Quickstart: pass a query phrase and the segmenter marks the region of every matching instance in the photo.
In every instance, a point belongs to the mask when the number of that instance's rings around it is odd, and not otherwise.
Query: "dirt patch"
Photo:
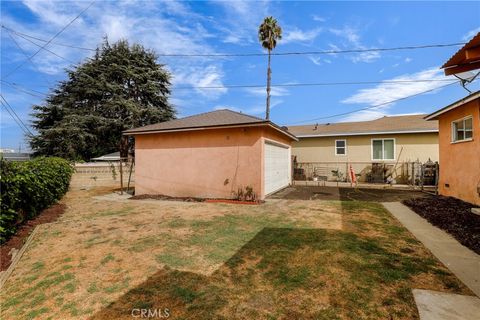
[[[60,203],[52,206],[42,211],[38,216],[31,220],[26,221],[24,224],[18,227],[17,231],[7,242],[0,246],[0,271],[7,270],[11,263],[14,253],[18,252],[23,245],[30,234],[36,226],[41,224],[48,223],[55,221],[65,212],[66,206],[65,204]]]
[[[479,254],[480,254],[480,217],[470,211],[476,206],[452,197],[437,196],[439,197],[434,197],[419,199],[409,199],[402,202],[418,214],[428,220],[429,222],[447,232],[457,239],[462,244]]]
[[[392,202],[401,201],[413,198],[426,198],[431,197],[430,195],[419,191],[410,190],[384,189],[362,188],[330,187],[322,186],[292,186],[272,195],[268,198],[275,199],[310,200],[329,200],[352,201]]]

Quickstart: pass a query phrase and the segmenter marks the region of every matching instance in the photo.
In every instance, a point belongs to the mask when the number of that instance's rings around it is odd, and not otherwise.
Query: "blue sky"
[[[283,40],[279,42],[276,52],[381,48],[416,45],[464,42],[480,31],[480,2],[313,2],[170,1],[166,2],[154,1],[98,1],[46,48],[66,59],[62,59],[44,50],[6,78],[5,76],[25,61],[26,57],[3,28],[1,34],[1,71],[3,80],[17,84],[16,88],[1,82],[1,92],[25,123],[29,123],[32,104],[42,104],[42,98],[32,96],[17,89],[24,88],[46,93],[60,80],[65,79],[64,69],[89,57],[93,52],[56,45],[56,43],[95,48],[105,35],[112,41],[124,38],[153,49],[158,53],[206,54],[215,53],[254,53],[263,52],[257,40],[257,27],[266,15],[276,16],[283,29]],[[222,86],[237,84],[264,84],[266,80],[266,56],[255,57],[201,58],[160,57],[160,62],[166,64],[173,76],[173,94],[170,101],[177,107],[179,117],[222,108],[228,108],[260,116],[264,115],[265,93],[264,88],[227,88]],[[417,50],[320,55],[274,56],[272,60],[272,82],[276,84],[299,83],[377,81],[393,80],[446,79],[439,68],[459,47],[448,47]],[[281,125],[308,122],[312,119],[328,116],[386,102],[442,86],[446,83],[438,81],[409,83],[273,88],[271,119]],[[1,23],[15,31],[48,40],[90,3],[83,1],[1,1]],[[458,84],[378,108],[317,122],[354,121],[369,120],[385,115],[417,113],[428,113],[458,99],[467,94]],[[22,132],[2,107],[1,112],[1,148],[18,148],[20,142],[25,149],[27,143]],[[26,54],[32,55],[39,47],[13,34],[14,39]],[[181,89],[192,86],[219,86],[221,89]],[[470,90],[479,90],[478,82],[470,85]]]

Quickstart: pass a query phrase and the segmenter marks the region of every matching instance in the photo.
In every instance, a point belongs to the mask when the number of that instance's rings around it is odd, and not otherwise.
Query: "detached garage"
[[[160,194],[177,197],[234,198],[239,189],[251,187],[259,199],[264,199],[268,195],[289,185],[291,181],[291,142],[298,139],[286,130],[267,120],[228,110],[218,110],[210,112],[165,122],[127,130],[123,134],[135,136],[135,195],[148,194]]]

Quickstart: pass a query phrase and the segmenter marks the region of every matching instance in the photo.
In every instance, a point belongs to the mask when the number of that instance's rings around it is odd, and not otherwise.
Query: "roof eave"
[[[291,138],[293,140],[298,141],[297,137],[291,133],[284,130],[276,125],[270,121],[267,120],[265,121],[249,123],[234,124],[222,125],[206,126],[192,127],[181,128],[169,129],[158,129],[131,131],[127,130],[122,132],[122,135],[133,135],[131,136],[137,135],[148,134],[161,133],[184,132],[205,130],[220,129],[236,128],[245,127],[249,127],[268,126]]]

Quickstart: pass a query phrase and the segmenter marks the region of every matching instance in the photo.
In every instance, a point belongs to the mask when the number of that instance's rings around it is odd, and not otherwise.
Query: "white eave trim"
[[[423,119],[427,120],[435,120],[435,118],[442,114],[452,110],[460,106],[476,99],[480,97],[480,91],[478,91],[466,97],[461,99],[454,103],[435,112],[428,115]]]
[[[313,134],[303,135],[297,134],[296,137],[301,138],[312,138],[319,137],[350,136],[372,135],[400,134],[422,133],[435,133],[440,131],[437,129],[431,129],[429,130],[421,130],[399,131],[378,131],[374,132],[340,133],[335,133],[317,134]]]

